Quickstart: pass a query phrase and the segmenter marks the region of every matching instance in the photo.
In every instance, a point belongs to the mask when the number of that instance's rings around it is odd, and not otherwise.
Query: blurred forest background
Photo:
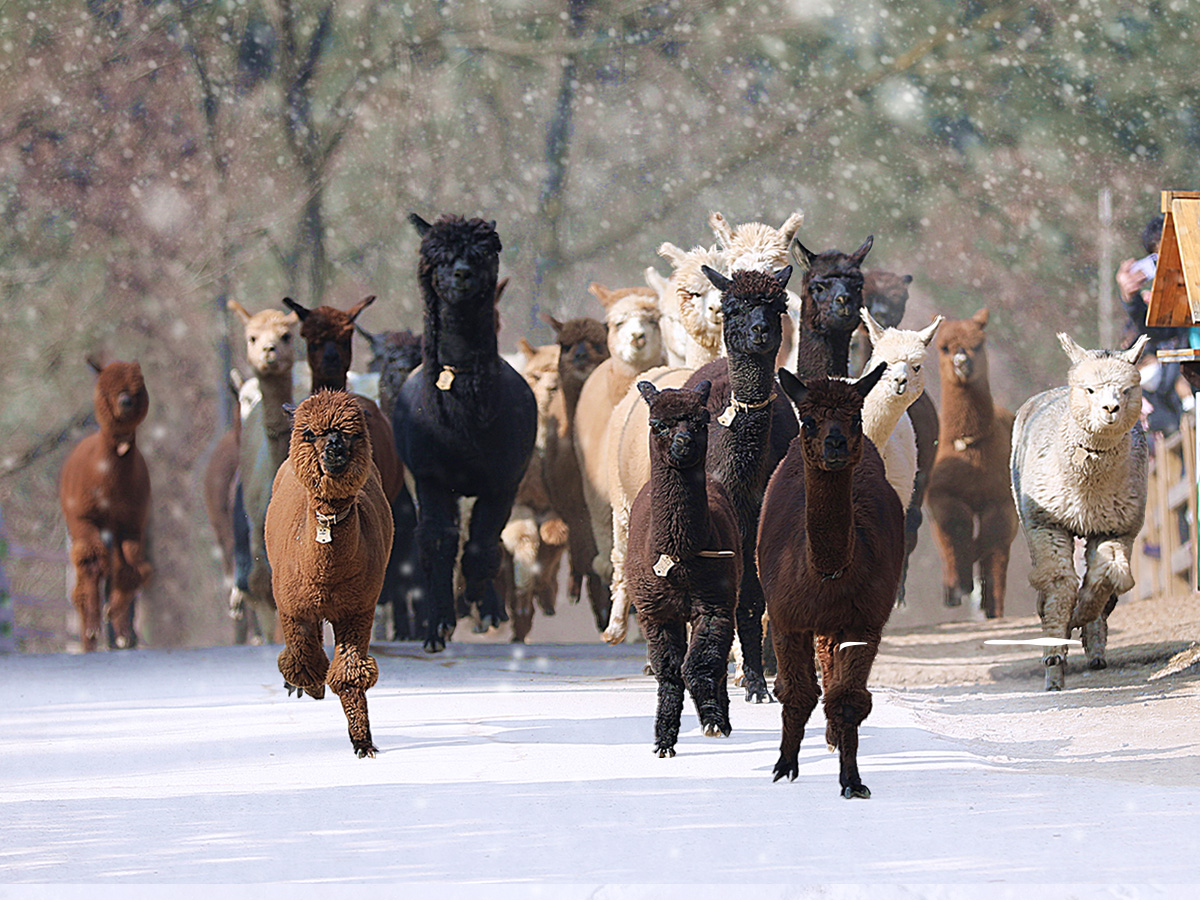
[[[370,292],[380,298],[360,319],[371,330],[421,327],[415,269],[418,239],[405,216],[454,212],[497,220],[507,275],[502,350],[550,339],[536,313],[600,314],[586,284],[639,285],[659,243],[708,244],[707,212],[778,225],[797,208],[807,215],[799,236],[810,249],[851,249],[875,234],[867,265],[914,275],[909,328],[936,310],[957,318],[990,307],[994,392],[1010,408],[1064,376],[1058,329],[1093,347],[1121,332],[1106,295],[1118,259],[1142,255],[1139,236],[1163,189],[1200,188],[1199,2],[896,0],[386,0],[0,0],[0,503],[8,536],[19,648],[38,652],[66,646],[65,537],[55,483],[68,447],[86,431],[93,383],[88,353],[141,361],[152,407],[139,439],[153,478],[153,583],[140,602],[143,641],[157,647],[228,643],[233,633],[200,487],[204,466],[231,413],[225,373],[241,360],[240,329],[224,312],[227,297],[256,312],[291,294],[306,305],[346,306]],[[1111,191],[1112,227],[1098,215],[1101,189]],[[356,370],[365,367],[367,346],[356,345]]]

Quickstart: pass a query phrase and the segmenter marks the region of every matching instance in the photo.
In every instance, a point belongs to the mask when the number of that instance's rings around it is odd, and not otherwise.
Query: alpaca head
[[[938,315],[925,330],[913,331],[881,326],[865,306],[861,313],[872,343],[872,355],[864,370],[871,371],[881,363],[886,365],[886,371],[880,383],[880,389],[891,395],[904,398],[904,406],[909,405],[922,395],[925,385],[925,360],[928,348],[945,317]]]
[[[558,372],[564,388],[569,383],[580,389],[587,378],[609,355],[607,326],[598,320],[588,317],[578,317],[562,322],[547,314],[543,314],[542,319],[555,330],[559,350],[558,359]]]
[[[294,312],[286,313],[273,309],[264,310],[252,315],[236,300],[228,300],[227,307],[235,313],[243,324],[246,346],[247,361],[256,374],[269,376],[286,374],[292,370],[295,357],[294,331],[299,319]]]
[[[1116,436],[1129,431],[1137,421],[1141,411],[1141,382],[1137,364],[1150,337],[1144,334],[1126,351],[1083,349],[1066,333],[1058,333],[1058,340],[1071,362],[1068,378],[1070,389],[1069,415],[1082,429],[1091,434]]]
[[[737,270],[728,278],[705,265],[702,270],[709,281],[721,291],[724,326],[723,333],[725,346],[730,354],[750,355],[774,358],[778,351],[782,340],[782,317],[787,313],[787,298],[786,287],[792,271],[790,265],[773,274],[755,271]]]
[[[365,414],[353,397],[343,391],[320,390],[305,400],[295,409],[290,443],[289,456],[295,474],[311,496],[325,500],[349,499],[355,497],[366,482],[372,464],[372,452]]]
[[[664,362],[664,354],[660,325],[660,310],[652,290],[646,286],[613,290],[594,282],[587,288],[606,309],[607,345],[611,355],[639,372]]]
[[[989,313],[986,307],[969,318],[960,320],[947,320],[940,329],[938,341],[939,367],[942,383],[965,386],[974,382],[987,381],[986,330]]]
[[[863,277],[861,266],[873,243],[873,236],[869,236],[862,245],[850,255],[832,249],[818,254],[808,250],[798,239],[793,239],[791,246],[792,258],[803,273],[801,288],[804,322],[816,334],[849,333],[859,326],[863,297]]]
[[[802,383],[796,376],[784,369],[778,370],[780,384],[795,406],[800,425],[799,439],[806,465],[832,473],[856,465],[862,459],[864,438],[862,416],[863,400],[884,374],[887,365],[881,364],[857,380],[834,378],[819,378]]]
[[[357,331],[367,339],[371,346],[373,356],[367,367],[368,372],[377,372],[379,376],[379,406],[389,418],[400,390],[410,374],[422,361],[422,337],[410,330],[385,332],[375,335],[356,324]]]
[[[137,362],[114,361],[102,366],[95,359],[89,359],[89,363],[98,374],[93,395],[95,415],[102,431],[131,436],[148,412],[148,395],[140,367]],[[123,441],[118,447],[118,455],[124,455],[131,445],[129,441]]]
[[[519,348],[526,361],[520,372],[533,391],[539,412],[545,414],[549,409],[551,400],[560,388],[559,364],[560,352],[559,346],[554,344],[538,346],[531,345],[525,338],[519,340]]]
[[[788,247],[796,232],[803,222],[803,214],[799,212],[792,213],[779,229],[758,222],[744,223],[733,228],[719,211],[710,212],[708,223],[719,243],[725,257],[726,271],[743,270],[774,272],[787,264]]]
[[[328,306],[322,306],[309,310],[289,297],[282,300],[299,318],[301,324],[300,333],[306,343],[307,358],[312,378],[312,387],[314,392],[323,388],[338,390],[344,389],[352,358],[352,342],[355,320],[360,313],[376,299],[372,294],[345,311]]]
[[[499,263],[499,254],[502,248],[495,222],[477,218],[467,219],[447,213],[431,224],[412,213],[409,218],[421,237],[418,277],[426,294],[426,304],[435,298],[451,308],[464,303],[473,306],[484,296],[490,304],[494,302]]]
[[[720,350],[723,325],[721,306],[721,291],[705,275],[702,269],[706,266],[717,271],[727,271],[727,261],[724,252],[714,246],[708,248],[696,247],[686,252],[667,241],[659,246],[657,253],[672,264],[673,269],[668,285],[678,302],[684,327],[693,340],[714,353]]]
[[[912,280],[912,276],[907,274],[902,276],[882,270],[873,270],[864,273],[863,294],[864,309],[868,309],[877,322],[884,327],[898,327],[903,317],[909,296],[908,286]]]
[[[652,458],[664,460],[672,468],[685,469],[704,465],[707,452],[709,414],[706,406],[712,383],[704,379],[691,389],[657,389],[650,381],[640,381],[637,385],[639,392],[649,407],[649,439]]]

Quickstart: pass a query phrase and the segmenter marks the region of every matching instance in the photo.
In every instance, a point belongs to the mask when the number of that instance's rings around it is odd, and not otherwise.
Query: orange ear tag
[[[444,367],[436,380],[436,387],[440,390],[445,392],[451,389],[455,376],[455,372],[450,367]]]

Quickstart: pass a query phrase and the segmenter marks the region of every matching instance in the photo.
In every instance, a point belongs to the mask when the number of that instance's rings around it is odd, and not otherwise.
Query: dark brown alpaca
[[[94,393],[95,415],[101,430],[82,439],[67,457],[60,474],[60,501],[69,536],[71,562],[74,569],[73,603],[80,616],[83,650],[96,651],[103,617],[110,625],[109,647],[126,648],[137,643],[133,628],[133,603],[136,592],[148,581],[153,571],[144,554],[144,536],[150,513],[151,488],[147,465],[136,444],[136,430],[148,412],[148,396],[139,363],[114,361],[102,367],[90,358],[89,363],[98,373]],[[105,582],[110,596],[107,608],[102,610]]]
[[[985,328],[989,317],[986,307],[969,319],[945,321],[938,332],[941,403],[939,439],[936,458],[929,478],[926,500],[933,522],[933,532],[943,563],[944,603],[956,608],[972,593],[975,567],[978,563],[982,609],[989,618],[1003,616],[1010,547],[1019,525],[1011,488],[1009,462],[1014,414],[993,402],[988,379]]]
[[[742,571],[741,539],[734,507],[721,484],[705,473],[709,416],[706,404],[711,384],[703,380],[692,389],[658,391],[648,380],[637,384],[649,407],[651,481],[638,492],[631,508],[625,579],[647,643],[649,662],[659,684],[654,747],[660,757],[675,756],[685,687],[694,700],[706,736],[726,736],[731,732],[726,672],[734,631],[734,617]]]
[[[887,369],[883,364],[859,381],[819,378],[802,382],[783,369],[779,373],[780,384],[796,406],[802,429],[769,482],[760,521],[757,561],[766,597],[778,667],[774,693],[784,707],[780,756],[774,768],[774,779],[798,777],[798,752],[806,724],[820,696],[814,664],[814,645],[821,665],[827,744],[840,752],[840,784],[845,798],[868,798],[871,793],[861,780],[857,765],[858,727],[871,711],[872,697],[866,686],[884,626],[892,610],[904,556],[904,509],[894,489],[887,482],[879,453],[862,432],[862,400]]]
[[[265,528],[267,550],[272,569],[272,586],[286,645],[277,658],[279,669],[290,689],[321,699],[326,684],[339,696],[347,719],[352,746],[360,758],[377,753],[371,737],[365,693],[378,679],[378,666],[368,652],[375,607],[382,588],[393,536],[392,513],[371,455],[371,439],[362,407],[344,392],[323,390],[309,397],[296,409],[289,454],[275,477]],[[334,630],[335,653],[331,664],[322,645],[323,624],[327,620]]]
[[[849,352],[851,337],[861,321],[863,277],[860,266],[873,244],[873,236],[869,236],[859,248],[849,255],[832,249],[818,254],[808,250],[794,237],[789,251],[802,274],[800,290],[802,304],[797,357],[800,377],[845,376],[849,373]]]
[[[610,356],[606,324],[590,317],[579,317],[562,322],[545,315],[544,320],[554,329],[559,347],[558,368],[562,418],[556,431],[549,435],[541,457],[544,480],[552,507],[567,525],[570,574],[568,593],[572,603],[580,599],[583,582],[587,583],[589,600],[599,631],[607,626],[611,605],[609,587],[593,569],[597,546],[584,493],[583,479],[574,443],[574,419],[583,385],[591,373]]]

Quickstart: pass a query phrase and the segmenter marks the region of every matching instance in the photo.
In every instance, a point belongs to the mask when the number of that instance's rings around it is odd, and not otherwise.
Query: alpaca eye
[[[1090,394],[1088,395],[1094,394],[1094,389],[1090,387],[1086,387],[1085,389],[1087,394]]]
[[[918,364],[919,365],[914,365],[913,368],[914,373],[919,373],[921,370],[922,366]]]
[[[801,420],[801,427],[807,432],[813,431],[816,427],[816,421],[811,417],[803,417]]]
[[[311,443],[315,441],[316,437],[314,433],[310,429],[305,429],[302,434],[302,440]]]
[[[291,340],[291,334],[286,332],[281,335],[280,339],[282,344],[289,344]]]
[[[856,429],[861,427],[862,422],[862,418],[860,414],[856,414],[852,416],[851,422],[852,428]]]
[[[256,344],[257,339],[256,335],[249,335],[248,340],[249,344],[253,345]]]

